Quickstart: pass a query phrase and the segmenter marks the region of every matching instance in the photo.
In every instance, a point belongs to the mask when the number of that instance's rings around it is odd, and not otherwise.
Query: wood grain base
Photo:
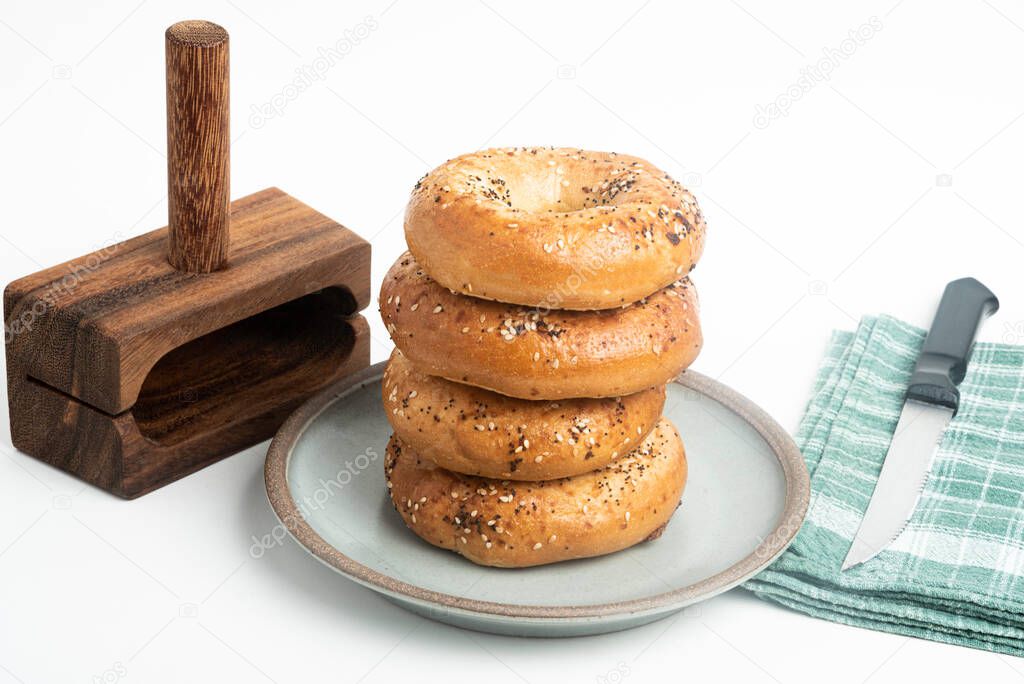
[[[9,402],[14,447],[120,496],[134,498],[269,437],[296,406],[323,387],[369,365],[369,331],[365,320],[356,313],[370,302],[370,246],[357,235],[277,189],[268,189],[231,203],[232,246],[228,268],[203,275],[175,270],[168,261],[166,227],[10,283],[4,293]]]

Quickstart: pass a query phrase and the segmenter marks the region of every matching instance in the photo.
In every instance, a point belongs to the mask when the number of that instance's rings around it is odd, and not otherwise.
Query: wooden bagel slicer
[[[320,389],[369,365],[369,334],[366,320],[358,314],[370,300],[370,245],[354,233],[274,187],[229,202],[229,113],[228,34],[221,26],[203,21],[184,21],[166,31],[169,225],[10,283],[3,294],[10,420],[14,447],[122,497],[133,499],[271,436],[291,411]]]

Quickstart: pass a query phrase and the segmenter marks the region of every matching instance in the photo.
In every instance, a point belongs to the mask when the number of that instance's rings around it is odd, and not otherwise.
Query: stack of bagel
[[[682,442],[674,426],[661,416],[668,384],[694,360],[702,344],[696,293],[688,275],[703,250],[705,222],[691,193],[650,163],[632,156],[564,148],[489,149],[455,158],[427,174],[415,185],[405,217],[406,251],[386,274],[378,300],[384,324],[396,346],[383,378],[383,401],[393,432],[384,469],[391,501],[409,528],[424,540],[480,564],[507,567],[530,566],[613,552],[659,536],[679,503],[688,471]]]

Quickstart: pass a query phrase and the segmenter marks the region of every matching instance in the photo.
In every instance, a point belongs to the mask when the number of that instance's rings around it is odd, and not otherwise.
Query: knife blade
[[[900,417],[868,506],[842,567],[842,572],[870,560],[895,540],[911,519],[931,469],[933,458],[949,423],[958,411],[960,400],[958,386],[964,378],[977,333],[983,321],[998,310],[998,300],[990,290],[974,278],[963,278],[947,284],[911,376]]]

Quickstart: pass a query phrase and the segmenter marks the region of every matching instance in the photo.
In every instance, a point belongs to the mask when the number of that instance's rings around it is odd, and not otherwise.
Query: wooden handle
[[[225,29],[211,22],[190,20],[174,24],[166,30],[166,55],[169,233],[168,260],[179,271],[205,273],[217,270],[226,265],[229,246],[230,150],[229,114],[229,38]]]

